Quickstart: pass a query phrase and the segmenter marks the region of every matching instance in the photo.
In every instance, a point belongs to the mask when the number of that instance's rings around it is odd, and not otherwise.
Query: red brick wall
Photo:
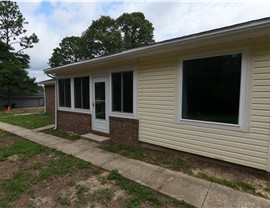
[[[59,111],[58,109],[57,128],[60,130],[73,132],[77,134],[85,134],[90,132],[92,128],[91,117],[91,115],[82,113],[73,112]]]
[[[55,113],[55,86],[53,85],[45,85],[45,94],[46,98],[45,96],[46,104],[46,113],[49,115],[53,115],[54,117]]]
[[[131,146],[138,146],[139,144],[138,138],[139,134],[139,120],[135,119],[122,118],[114,117],[110,117],[110,139],[114,142],[124,144]]]

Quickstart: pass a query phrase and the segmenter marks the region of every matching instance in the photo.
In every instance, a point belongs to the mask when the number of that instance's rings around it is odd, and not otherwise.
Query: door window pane
[[[106,110],[105,105],[106,107],[105,94],[105,82],[96,82],[95,85],[95,115],[97,119],[101,119],[105,120],[106,118]]]
[[[97,119],[101,119],[105,120],[106,116],[105,101],[96,101],[95,104],[95,114]]]
[[[235,124],[239,124],[239,112],[240,94],[242,53],[237,53],[235,54],[227,55],[183,61],[183,76],[182,109],[182,118],[186,119],[217,122]]]

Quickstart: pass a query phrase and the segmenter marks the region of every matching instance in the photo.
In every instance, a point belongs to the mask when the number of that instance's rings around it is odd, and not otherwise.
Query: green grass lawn
[[[89,163],[58,151],[32,142],[25,139],[0,130],[0,207],[6,208],[13,207],[36,207],[35,199],[50,198],[51,207],[116,207],[109,205],[115,201],[115,193],[123,193],[124,199],[120,198],[117,207],[135,208],[144,207],[177,208],[175,207],[186,208],[195,208],[184,201],[178,201],[169,197],[162,195],[155,191],[129,180],[121,175],[115,170],[110,173],[106,171],[94,166]],[[48,207],[48,204],[43,204],[43,207]],[[9,158],[16,158],[14,161]]]
[[[49,125],[54,124],[54,118],[53,116],[49,116],[45,114],[44,114],[42,110],[27,110],[15,111],[15,110],[9,113],[7,112],[1,112],[0,115],[0,121],[3,122],[19,126],[30,129],[33,129]]]
[[[80,135],[79,135],[72,133],[59,130],[52,128],[44,130],[41,132],[48,134],[59,137],[69,140],[74,141],[80,139]]]

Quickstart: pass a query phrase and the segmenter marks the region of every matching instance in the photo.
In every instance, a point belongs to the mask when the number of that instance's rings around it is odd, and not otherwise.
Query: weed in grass
[[[71,205],[71,203],[68,197],[59,195],[56,200],[60,205]]]
[[[1,186],[3,189],[5,193],[5,199],[8,201],[12,201],[18,197],[23,193],[29,190],[32,186],[32,179],[31,175],[28,174],[22,170],[17,170],[19,171],[15,172],[11,178],[4,180],[1,182]]]
[[[143,203],[147,201],[153,202],[157,207],[159,207],[163,205],[163,201],[162,200],[153,190],[131,181],[120,175],[118,171],[113,169],[107,177],[108,180],[115,180],[118,185],[124,190],[133,195],[130,198],[125,207],[130,208],[134,207],[138,207]]]

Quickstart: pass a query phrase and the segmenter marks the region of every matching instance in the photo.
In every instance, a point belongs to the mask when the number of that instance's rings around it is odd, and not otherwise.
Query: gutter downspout
[[[55,83],[55,125],[54,129],[57,129],[57,125],[58,117],[57,113],[58,111],[58,104],[57,106],[58,101],[57,90],[58,86],[57,84],[57,80],[55,76],[50,74],[47,74],[47,76],[52,77],[50,78],[54,79]]]

